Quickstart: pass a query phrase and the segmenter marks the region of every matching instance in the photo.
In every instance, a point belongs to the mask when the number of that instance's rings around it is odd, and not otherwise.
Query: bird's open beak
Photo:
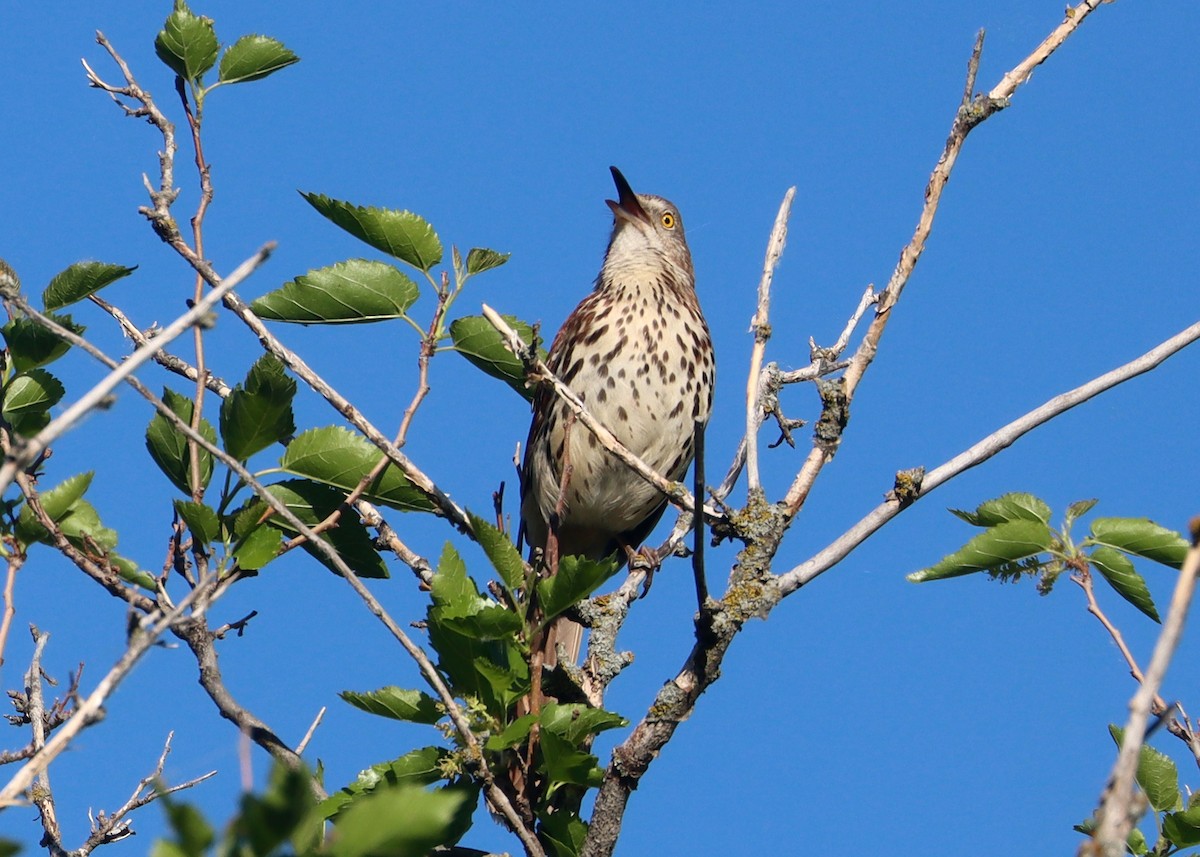
[[[632,222],[639,221],[644,224],[650,224],[650,219],[623,175],[614,165],[610,168],[619,196],[618,201],[606,200],[607,205],[611,208],[617,218]]]

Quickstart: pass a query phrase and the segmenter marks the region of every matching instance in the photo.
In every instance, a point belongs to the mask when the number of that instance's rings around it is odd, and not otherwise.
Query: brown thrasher
[[[590,413],[630,450],[671,481],[682,478],[693,458],[695,422],[707,422],[712,402],[716,366],[710,335],[695,293],[693,266],[680,215],[671,202],[658,196],[635,194],[621,172],[611,167],[619,199],[606,201],[614,215],[614,226],[595,289],[570,314],[550,346],[548,366],[581,398]],[[558,557],[575,555],[598,561],[616,552],[622,561],[647,538],[665,510],[666,500],[660,492],[604,448],[552,390],[545,385],[536,392],[522,473],[522,529],[532,550],[543,549],[542,568],[555,571]],[[578,660],[583,628],[569,619],[560,619],[551,627],[543,646],[545,666],[557,664],[556,643],[562,643],[568,657]],[[556,535],[556,550],[546,550],[551,531]]]

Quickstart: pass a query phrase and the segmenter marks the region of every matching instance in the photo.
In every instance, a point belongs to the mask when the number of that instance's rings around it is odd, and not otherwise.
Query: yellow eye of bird
[[[669,212],[664,212],[661,216],[660,220],[664,228],[669,229],[673,229],[676,221],[674,213]]]

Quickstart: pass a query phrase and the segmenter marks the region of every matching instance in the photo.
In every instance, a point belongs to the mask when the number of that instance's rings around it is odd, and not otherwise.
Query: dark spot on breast
[[[617,412],[618,420],[621,422],[628,422],[628,414],[624,406],[619,406]]]
[[[609,325],[606,323],[592,330],[583,340],[585,345],[592,345],[609,331]]]

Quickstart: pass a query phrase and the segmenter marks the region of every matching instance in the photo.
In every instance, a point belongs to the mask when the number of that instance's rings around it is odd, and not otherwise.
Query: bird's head
[[[671,270],[674,280],[685,280],[690,287],[692,280],[692,262],[684,231],[682,220],[674,204],[659,196],[634,193],[626,179],[616,167],[610,167],[618,193],[618,200],[606,200],[614,215],[614,224],[605,262],[606,267],[633,271],[639,269]]]

